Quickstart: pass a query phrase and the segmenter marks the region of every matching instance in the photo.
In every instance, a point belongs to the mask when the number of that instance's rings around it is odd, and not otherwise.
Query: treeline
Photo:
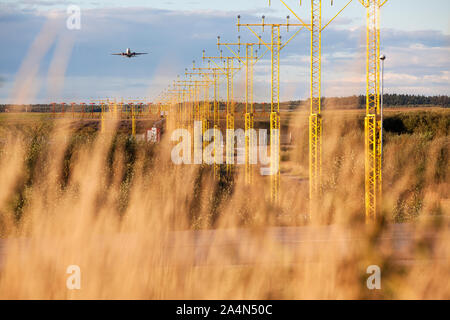
[[[432,96],[402,94],[401,94],[383,94],[383,102],[385,107],[406,106],[412,107],[431,106],[450,107],[450,97],[446,95]],[[366,104],[366,95],[361,95],[357,96],[356,95],[348,97],[323,97],[321,101],[323,107],[326,108],[365,108]],[[309,103],[309,99],[305,101],[290,101],[289,105],[298,105],[304,103]]]
[[[419,105],[432,105],[446,107],[450,107],[450,97],[446,95],[434,96],[415,95],[401,94],[384,94],[383,97],[384,103],[388,106],[401,106],[406,105],[410,106]],[[365,99],[365,95],[361,98]]]
[[[383,94],[384,107],[406,106],[410,107],[433,106],[443,107],[447,108],[450,107],[450,97],[446,95],[432,96],[401,94]],[[344,97],[323,97],[321,101],[324,109],[351,109],[358,108],[363,109],[366,105],[366,96],[363,95]],[[26,111],[25,110],[33,112],[51,112],[51,104],[39,104],[15,106],[11,106],[0,104],[0,113],[3,112]],[[281,108],[296,109],[301,105],[309,105],[309,99],[305,100],[281,102]],[[266,109],[268,110],[270,103],[255,103],[255,109]],[[99,106],[95,106],[95,112],[99,111]],[[65,105],[66,110],[68,110],[72,107]],[[221,102],[221,105],[225,106],[225,102]],[[57,109],[61,109],[61,105],[58,105]],[[75,108],[79,109],[81,106],[77,105]],[[243,102],[238,103],[243,106]],[[86,106],[87,109],[92,107]],[[55,110],[58,112],[61,110]]]

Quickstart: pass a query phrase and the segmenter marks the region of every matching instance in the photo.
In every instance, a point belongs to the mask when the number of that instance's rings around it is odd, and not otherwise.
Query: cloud
[[[220,34],[222,41],[235,41],[238,34],[236,26],[236,12],[214,11],[176,11],[136,7],[132,8],[102,8],[82,10],[82,28],[79,32],[65,30],[65,19],[55,26],[61,36],[73,38],[70,60],[60,62],[61,70],[66,69],[64,86],[61,90],[61,99],[73,99],[84,100],[105,95],[124,96],[154,96],[187,68],[194,58],[199,65],[203,48],[210,54],[217,54],[216,37]],[[383,52],[389,57],[386,61],[386,91],[402,93],[449,94],[449,36],[434,30],[411,32],[392,29],[382,29]],[[347,29],[348,20],[343,19],[339,24],[328,27],[323,35],[323,73],[323,94],[329,96],[340,96],[363,93],[365,89],[365,31],[364,27]],[[0,90],[0,102],[11,95],[11,82],[17,74],[22,63],[47,19],[47,14],[16,10],[10,4],[9,11],[0,12],[0,40],[6,50],[0,50],[0,74],[4,75],[4,85]],[[309,94],[309,33],[303,29],[298,35],[281,53],[281,91],[283,100],[307,98]],[[58,59],[57,45],[50,46],[38,65],[30,66],[30,70],[35,70],[36,79],[42,80],[43,85],[38,89],[37,97],[45,101],[54,99],[55,94],[45,84],[62,75],[57,72],[49,72],[50,66],[55,65],[54,58]],[[270,96],[270,56],[269,52],[255,67],[255,100],[267,100]],[[123,50],[128,47],[137,51],[151,52],[148,56],[131,59],[108,55],[109,53]],[[256,41],[255,36],[242,27],[240,33],[242,41]],[[256,21],[255,10],[242,13],[249,22]],[[243,98],[242,80],[236,80],[236,91]],[[283,32],[283,40],[287,39],[296,31],[292,28],[288,34]],[[263,36],[268,39],[270,34],[266,31]],[[49,5],[58,1],[44,1]],[[259,52],[265,51],[265,47],[260,47]]]

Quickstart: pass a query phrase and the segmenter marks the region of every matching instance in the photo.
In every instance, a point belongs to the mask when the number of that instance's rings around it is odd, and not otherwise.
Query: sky
[[[0,103],[88,102],[105,98],[154,100],[177,76],[184,77],[184,71],[195,59],[197,67],[202,64],[202,49],[209,55],[217,55],[216,37],[220,34],[222,41],[235,42],[239,34],[242,42],[256,42],[256,37],[245,28],[236,29],[237,15],[241,14],[241,23],[258,23],[264,13],[267,23],[284,22],[287,14],[291,17],[290,22],[295,24],[295,17],[277,0],[272,0],[270,8],[267,0],[226,0],[171,1],[137,0],[120,1],[82,0],[77,1],[49,0],[0,0]],[[450,94],[450,26],[449,22],[450,0],[388,0],[381,10],[381,35],[382,51],[387,57],[385,64],[385,92],[432,95]],[[365,10],[357,0],[353,1],[322,33],[322,96],[345,96],[365,93]],[[281,52],[280,76],[281,80],[281,100],[307,99],[309,95],[310,67],[310,34],[302,29],[298,34]],[[255,66],[255,101],[268,101],[270,94],[270,54],[266,53]],[[348,1],[347,0],[322,1],[323,24],[327,23]],[[310,20],[310,1],[284,0],[306,23]],[[81,22],[80,30],[68,30],[66,22],[69,16],[66,11],[69,5],[79,5]],[[234,90],[236,100],[244,98],[244,71],[236,75]],[[137,52],[149,52],[149,55],[130,59],[109,54],[123,51],[128,47]],[[283,30],[281,39],[286,40],[297,31],[292,26],[289,31]],[[267,28],[264,33],[255,28],[267,40],[270,35]],[[222,84],[220,97],[225,98],[225,91]],[[258,51],[260,55],[266,50],[262,46]],[[228,49],[222,48],[225,56]]]

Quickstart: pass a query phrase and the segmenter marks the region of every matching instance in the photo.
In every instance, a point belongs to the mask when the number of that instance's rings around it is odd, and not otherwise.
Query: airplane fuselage
[[[135,55],[134,52],[131,52],[130,48],[127,48],[125,54],[128,58],[130,58]]]
[[[115,55],[119,55],[130,58],[133,57],[138,56],[136,55],[148,54],[146,53],[139,53],[133,52],[129,49],[131,48],[127,48],[125,52],[117,53],[112,54]]]

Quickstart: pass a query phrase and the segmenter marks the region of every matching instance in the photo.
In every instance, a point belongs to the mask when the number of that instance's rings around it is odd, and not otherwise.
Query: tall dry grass
[[[117,134],[113,123],[105,134],[73,129],[61,120],[49,126],[38,123],[27,129],[11,129],[2,131],[3,140],[0,157],[0,266],[0,298],[9,299],[293,299],[356,299],[360,298],[413,299],[450,299],[448,205],[449,191],[448,158],[448,136],[428,138],[420,135],[387,135],[385,147],[383,218],[376,225],[366,226],[364,220],[363,132],[359,120],[353,117],[329,116],[325,123],[324,158],[324,193],[318,215],[308,216],[307,142],[305,114],[300,114],[289,122],[295,145],[284,153],[281,200],[277,207],[269,203],[269,180],[256,176],[253,186],[245,186],[240,167],[234,175],[214,182],[209,166],[174,166],[170,160],[170,145],[167,135],[159,146],[150,146]],[[368,265],[380,265],[382,272],[382,290],[369,291],[366,286]],[[81,269],[81,290],[68,290],[66,285],[68,265],[78,265]]]

